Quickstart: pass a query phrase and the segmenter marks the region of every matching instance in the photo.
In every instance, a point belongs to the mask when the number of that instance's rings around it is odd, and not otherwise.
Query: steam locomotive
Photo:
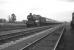
[[[37,15],[30,13],[27,17],[28,21],[26,23],[27,27],[37,26],[41,26],[48,25],[48,23],[46,23],[46,18],[39,15]]]

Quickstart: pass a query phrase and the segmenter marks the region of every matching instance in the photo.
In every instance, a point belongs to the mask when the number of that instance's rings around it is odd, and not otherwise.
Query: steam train
[[[50,22],[47,22],[47,18],[43,17],[39,15],[36,15],[31,13],[27,16],[28,21],[26,22],[27,27],[32,27],[32,26],[35,26],[36,27],[36,26],[45,26],[45,25],[49,25],[50,24]],[[52,24],[52,23],[51,24]]]
[[[74,13],[73,11],[72,16],[71,27],[72,28],[74,29]]]

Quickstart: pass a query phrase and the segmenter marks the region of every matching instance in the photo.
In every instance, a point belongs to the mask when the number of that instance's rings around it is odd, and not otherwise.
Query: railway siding
[[[22,48],[23,50],[23,47],[29,46],[31,43],[43,38],[44,37],[48,35],[50,33],[54,31],[58,28],[60,27],[58,26],[59,27],[52,28],[41,32],[37,34],[26,37],[19,39],[21,40],[11,41],[11,43],[7,43],[4,45],[0,45],[0,49],[3,50],[17,50]]]
[[[10,34],[20,32],[30,30],[39,28],[43,28],[41,27],[34,27],[36,28],[31,28],[19,29],[7,31],[0,32],[0,36]],[[42,27],[46,27],[48,26],[44,26]],[[52,27],[51,25],[50,27]],[[54,27],[54,26],[53,25],[53,27]]]

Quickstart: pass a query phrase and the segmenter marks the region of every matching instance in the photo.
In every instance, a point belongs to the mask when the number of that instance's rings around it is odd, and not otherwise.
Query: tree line
[[[12,14],[8,16],[8,21],[5,19],[0,18],[2,19],[0,19],[0,23],[7,23],[5,22],[10,23],[16,23],[16,16],[13,12]],[[27,21],[25,20],[20,21],[25,23]]]

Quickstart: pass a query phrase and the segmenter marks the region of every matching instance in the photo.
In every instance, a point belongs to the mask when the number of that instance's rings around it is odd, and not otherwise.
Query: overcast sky
[[[34,14],[39,14],[43,16],[44,17],[45,17],[57,20],[62,21],[71,21],[71,17],[73,17],[71,15],[74,10],[74,0],[0,0],[0,18],[6,18],[7,20],[8,16],[9,15],[13,13],[15,13],[17,17],[17,21],[18,19],[19,21],[27,18],[27,15],[31,12]]]

